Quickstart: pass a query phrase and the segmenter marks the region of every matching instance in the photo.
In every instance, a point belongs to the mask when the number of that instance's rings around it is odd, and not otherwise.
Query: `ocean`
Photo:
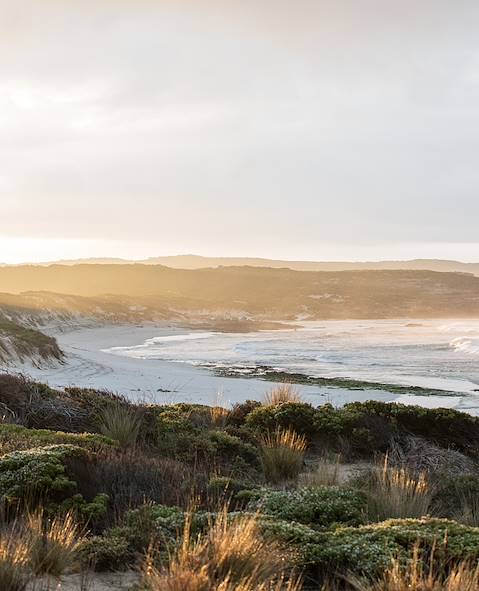
[[[479,320],[364,320],[301,322],[293,329],[240,334],[192,331],[185,334],[164,335],[147,339],[142,344],[110,347],[102,352],[138,359],[159,360],[210,368],[235,368],[246,373],[257,366],[268,366],[279,370],[321,377],[354,379],[382,383],[440,389],[463,393],[479,392]]]

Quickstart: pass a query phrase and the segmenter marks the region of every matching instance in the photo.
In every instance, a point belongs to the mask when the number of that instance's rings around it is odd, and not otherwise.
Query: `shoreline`
[[[189,402],[227,406],[250,399],[261,400],[264,394],[274,383],[285,379],[292,380],[292,374],[278,372],[268,375],[218,375],[213,368],[181,362],[136,358],[112,354],[104,350],[119,346],[134,346],[143,344],[147,339],[156,337],[188,334],[191,329],[164,322],[160,324],[103,326],[70,330],[55,334],[67,356],[66,363],[54,367],[38,368],[30,366],[18,369],[33,378],[58,388],[81,387],[113,391],[123,394],[133,401],[144,401],[157,404]],[[375,400],[416,404],[427,407],[439,407],[454,408],[479,416],[479,398],[465,394],[417,387],[399,386],[339,378],[308,378],[299,374],[293,375],[293,381],[299,385],[303,400],[316,406],[329,402],[335,406],[341,406],[349,402]]]

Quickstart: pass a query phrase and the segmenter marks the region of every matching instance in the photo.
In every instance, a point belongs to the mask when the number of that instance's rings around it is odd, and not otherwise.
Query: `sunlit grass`
[[[268,406],[275,406],[282,403],[297,402],[302,402],[302,399],[298,389],[289,383],[280,383],[263,395],[263,405]]]
[[[58,576],[64,573],[72,564],[75,558],[75,553],[83,538],[74,516],[71,512],[63,516],[59,515],[52,519],[46,518],[41,510],[28,516],[27,522],[28,534],[30,541],[29,559],[31,567],[36,574],[45,574]]]
[[[431,488],[424,473],[414,476],[410,474],[406,468],[391,467],[386,456],[382,465],[377,466],[372,472],[367,484],[368,506],[368,516],[371,521],[380,521],[392,518],[417,518],[427,515],[431,507],[433,495]]]
[[[426,562],[422,555],[420,545],[416,544],[410,557],[406,563],[396,558],[392,560],[391,565],[376,582],[363,582],[351,579],[351,587],[356,591],[477,591],[479,587],[479,565],[470,561],[460,561],[454,565],[445,564],[441,561],[435,559],[433,550],[432,555]]]
[[[16,524],[4,529],[0,533],[0,589],[3,591],[23,591],[31,577],[29,574],[28,568],[31,552],[31,542],[23,527]]]
[[[223,401],[223,393],[219,390],[215,396],[214,405],[209,407],[210,411],[211,425],[217,428],[224,428],[228,419],[230,412],[222,405]]]
[[[307,441],[305,437],[291,430],[285,430],[279,429],[271,433],[266,434],[260,441],[261,455],[262,465],[265,477],[269,482],[276,483],[293,480],[297,478],[303,468],[305,451],[307,447]]]
[[[171,558],[167,567],[162,569],[154,566],[152,556],[147,560],[144,578],[145,588],[154,591],[300,591],[300,581],[294,578],[288,582],[284,579],[285,556],[278,546],[264,540],[258,526],[258,516],[252,515],[230,518],[225,507],[219,512],[215,521],[211,523],[206,533],[196,539],[191,532],[191,515],[187,518],[179,548]]]

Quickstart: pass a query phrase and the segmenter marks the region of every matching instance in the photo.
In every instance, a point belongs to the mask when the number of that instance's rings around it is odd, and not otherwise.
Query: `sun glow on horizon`
[[[144,260],[152,257],[191,254],[207,257],[224,257],[261,258],[291,261],[349,261],[353,262],[366,261],[430,259],[458,260],[464,262],[479,262],[479,243],[379,243],[374,245],[368,244],[322,244],[313,251],[297,250],[286,248],[281,251],[272,250],[268,252],[248,251],[215,247],[196,247],[167,246],[158,242],[148,241],[124,241],[101,239],[59,238],[41,238],[0,236],[0,264],[9,264],[42,263],[69,260],[95,258],[117,258],[129,261]]]

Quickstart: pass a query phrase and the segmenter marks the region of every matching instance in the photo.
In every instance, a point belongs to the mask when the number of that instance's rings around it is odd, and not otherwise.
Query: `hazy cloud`
[[[0,0],[0,235],[13,237],[85,239],[126,244],[121,254],[128,254],[128,241],[147,241],[152,249],[287,256],[288,240],[292,257],[320,258],[325,244],[339,252],[358,241],[367,252],[397,243],[415,245],[420,257],[433,243],[464,243],[463,258],[479,258],[477,223],[479,215],[479,4],[473,0],[434,0],[397,2],[340,0],[259,1],[128,1]],[[463,251],[451,246],[451,256]]]

